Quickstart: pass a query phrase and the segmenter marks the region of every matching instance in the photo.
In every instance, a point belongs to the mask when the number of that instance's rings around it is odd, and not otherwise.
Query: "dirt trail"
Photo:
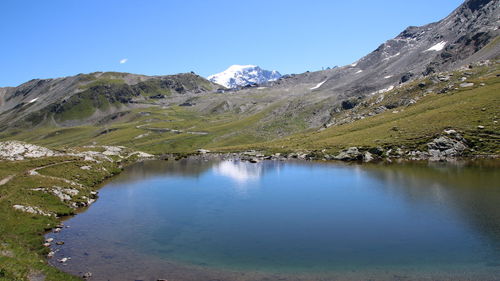
[[[58,177],[49,176],[43,175],[37,172],[39,170],[49,167],[67,163],[76,162],[72,160],[70,161],[66,161],[58,163],[56,163],[28,170],[28,175],[34,176],[38,176],[47,178],[55,180],[59,180],[74,186],[77,186],[81,188],[85,187],[82,184],[66,179]]]
[[[0,180],[0,186],[5,184],[9,182],[12,178],[14,178],[15,175],[10,175],[5,178]]]

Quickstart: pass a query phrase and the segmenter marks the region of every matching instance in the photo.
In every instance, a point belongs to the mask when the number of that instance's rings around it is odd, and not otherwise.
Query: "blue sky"
[[[395,36],[409,25],[420,25],[440,20],[461,4],[463,0],[354,0],[350,1],[320,0],[261,0],[247,1],[225,0],[173,0],[169,1],[131,0],[54,0],[46,1],[0,0],[0,33],[2,40],[0,47],[0,86],[15,86],[34,78],[51,78],[100,71],[116,71],[155,75],[172,74],[192,71],[205,76],[222,71],[232,64],[255,64],[267,69],[275,69],[284,74],[317,70],[323,67],[348,64],[369,53],[386,40]]]

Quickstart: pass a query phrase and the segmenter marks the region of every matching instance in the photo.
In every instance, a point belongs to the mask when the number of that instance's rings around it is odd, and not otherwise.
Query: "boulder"
[[[356,161],[363,160],[363,154],[359,151],[357,147],[351,147],[349,148],[341,151],[338,155],[333,158],[337,160],[348,161]]]
[[[384,149],[381,147],[373,147],[369,149],[368,152],[370,152],[370,153],[378,156],[382,156],[384,152]]]
[[[409,72],[407,73],[406,73],[401,77],[400,82],[401,83],[405,83],[409,81],[414,75],[413,73]]]
[[[65,263],[71,259],[72,258],[66,257],[64,257],[59,260],[57,261],[60,263]]]
[[[462,155],[464,151],[468,148],[464,140],[460,135],[456,134],[454,138],[446,136],[441,136],[434,139],[427,144],[428,150],[429,160],[434,161],[439,161],[460,156]]]
[[[452,129],[447,129],[449,130],[444,130],[444,133],[448,135],[453,135],[457,134],[457,131]]]
[[[203,149],[199,149],[196,151],[200,154],[205,154],[210,152],[210,150]]]
[[[373,155],[369,152],[368,151],[364,153],[363,156],[363,161],[365,162],[369,162],[374,160],[374,159]]]

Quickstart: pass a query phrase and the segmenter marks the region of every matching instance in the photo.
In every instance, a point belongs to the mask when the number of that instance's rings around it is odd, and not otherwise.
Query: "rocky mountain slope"
[[[335,95],[343,97],[360,96],[376,93],[409,81],[427,76],[433,73],[455,69],[466,64],[483,60],[493,59],[500,54],[500,45],[498,41],[500,20],[499,0],[468,0],[444,19],[438,22],[419,27],[410,26],[395,38],[387,41],[379,46],[376,50],[352,64],[331,70],[290,76],[275,83],[284,87],[300,84],[310,84],[310,89],[318,91],[328,91],[330,95]],[[485,48],[490,43],[495,43]]]
[[[331,123],[333,116],[365,98],[386,93],[414,80],[426,78],[444,71],[449,71],[483,61],[493,61],[500,56],[500,29],[500,0],[467,0],[447,17],[438,22],[419,27],[409,27],[396,37],[384,43],[371,53],[352,64],[328,70],[292,75],[286,75],[276,81],[263,84],[260,88],[243,91],[245,96],[254,95],[259,97],[265,94],[265,98],[259,98],[258,104],[254,106],[247,100],[234,98],[213,100],[206,107],[223,105],[227,110],[237,112],[264,107],[272,103],[280,108],[274,109],[269,119],[279,119],[285,114],[288,120],[296,118],[304,120],[308,128],[318,127]]]
[[[209,76],[208,79],[213,82],[224,86],[228,88],[235,88],[242,87],[255,84],[261,84],[270,81],[274,81],[280,78],[281,74],[275,70],[271,71],[262,69],[258,66],[252,65],[233,65],[226,70],[220,73]]]
[[[53,79],[35,79],[16,87],[0,88],[0,129],[16,127],[31,127],[41,125],[72,126],[86,124],[105,123],[111,119],[123,118],[131,108],[144,107],[150,106],[154,100],[169,98],[173,100],[179,97],[185,98],[213,92],[218,86],[193,73],[163,76],[150,76],[112,72],[98,72],[89,74],[80,74],[75,76]]]

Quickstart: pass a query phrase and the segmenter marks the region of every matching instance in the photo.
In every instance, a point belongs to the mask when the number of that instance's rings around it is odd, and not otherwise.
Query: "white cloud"
[[[118,62],[121,64],[124,64],[129,60],[126,58],[122,59]]]

